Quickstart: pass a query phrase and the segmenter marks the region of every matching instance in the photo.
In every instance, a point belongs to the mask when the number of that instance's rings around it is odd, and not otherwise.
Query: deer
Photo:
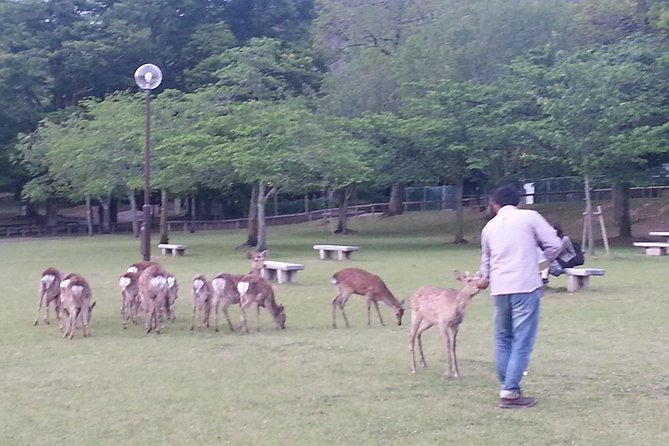
[[[90,336],[90,323],[92,311],[95,306],[95,302],[91,303],[92,294],[90,286],[84,277],[78,274],[70,273],[60,282],[61,296],[61,323],[63,330],[63,337],[73,339],[77,321],[80,317],[84,337]]]
[[[156,265],[160,266],[160,264],[156,262],[148,261],[139,261],[141,262],[134,263],[128,267],[127,272],[141,273],[150,266],[152,266]]]
[[[374,305],[381,325],[385,325],[378,306],[378,302],[380,301],[393,308],[396,319],[398,325],[401,325],[403,316],[405,311],[404,305],[404,301],[399,301],[395,298],[381,278],[362,269],[358,268],[345,268],[335,273],[331,280],[338,292],[332,302],[332,327],[337,329],[336,320],[336,309],[339,308],[345,321],[347,327],[350,327],[344,308],[349,298],[353,294],[360,295],[366,297],[368,320],[366,325],[371,326],[371,306]]]
[[[178,282],[175,276],[169,273],[167,277],[168,289],[168,293],[166,301],[167,306],[166,311],[166,318],[171,321],[175,321],[176,317],[174,312],[174,308],[175,302],[178,297],[178,292],[179,288],[178,286]]]
[[[140,273],[136,272],[127,272],[119,278],[119,285],[121,289],[122,304],[121,309],[122,323],[123,329],[127,329],[127,323],[130,318],[135,325],[137,322],[137,317],[140,304],[139,291],[139,281]]]
[[[49,267],[42,272],[39,285],[38,294],[38,305],[37,314],[33,324],[35,327],[38,323],[39,315],[43,304],[45,307],[45,314],[43,318],[45,324],[49,325],[49,306],[53,303],[57,319],[60,319],[60,286],[62,275],[58,269],[51,267]]]
[[[199,313],[198,322],[198,330],[200,329],[202,324],[206,324],[208,329],[210,325],[209,321],[211,310],[213,290],[211,284],[204,275],[196,275],[192,281],[192,293],[193,307],[191,325],[190,329],[194,331],[196,313]]]
[[[415,291],[410,297],[412,316],[409,338],[409,345],[412,358],[411,369],[412,373],[416,373],[415,344],[417,339],[421,362],[424,368],[428,366],[423,352],[421,337],[422,333],[433,326],[438,325],[447,359],[447,374],[449,378],[456,378],[460,377],[456,355],[456,339],[459,327],[464,318],[466,308],[472,299],[481,289],[478,284],[481,277],[478,272],[473,275],[464,274],[454,271],[456,279],[465,285],[461,290],[431,286],[424,286]]]
[[[240,332],[250,333],[246,321],[246,312],[251,305],[256,304],[259,312],[259,307],[265,307],[273,318],[278,328],[285,329],[286,316],[284,306],[276,303],[274,291],[270,283],[260,276],[253,274],[247,274],[241,278],[237,286],[240,297],[241,323]],[[256,329],[260,330],[259,322]]]
[[[232,274],[223,272],[213,278],[211,282],[213,290],[213,295],[212,308],[214,311],[214,321],[215,331],[218,332],[218,319],[219,309],[222,309],[228,323],[230,331],[235,331],[229,316],[228,311],[229,305],[240,304],[240,295],[237,286],[239,282],[245,275]],[[248,274],[261,276],[261,272],[264,267],[264,262],[269,251],[265,250],[260,252],[249,252],[248,257],[251,261],[251,268]],[[259,305],[257,309],[258,319],[259,319]]]
[[[160,264],[149,265],[139,276],[139,293],[142,308],[146,314],[145,323],[145,329],[146,333],[153,331],[158,335],[160,332],[160,321],[162,308],[166,308],[169,290],[168,279],[168,274]]]

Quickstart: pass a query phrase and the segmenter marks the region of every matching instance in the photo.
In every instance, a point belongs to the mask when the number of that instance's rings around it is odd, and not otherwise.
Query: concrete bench
[[[180,255],[184,255],[185,251],[186,251],[187,247],[186,245],[172,244],[159,244],[158,246],[161,250],[163,255],[170,255],[175,256]]]
[[[567,292],[574,292],[580,289],[589,287],[589,276],[602,276],[606,273],[604,269],[588,268],[565,268],[564,272],[567,276]]]
[[[261,271],[262,277],[268,280],[275,280],[279,283],[294,282],[297,276],[297,272],[304,269],[304,265],[300,264],[286,262],[272,261],[264,261],[264,267]]]
[[[634,242],[633,245],[637,247],[641,247],[645,249],[645,254],[648,255],[661,256],[667,254],[667,250],[669,247],[669,243],[661,242]]]
[[[358,246],[332,245],[313,245],[313,249],[318,250],[320,255],[321,260],[331,259],[333,254],[333,253],[337,252],[338,260],[350,259],[352,252],[359,250],[361,248]]]

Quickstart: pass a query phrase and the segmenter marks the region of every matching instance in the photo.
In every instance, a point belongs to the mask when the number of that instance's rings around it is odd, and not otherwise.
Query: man
[[[496,215],[483,228],[481,236],[482,251],[480,271],[482,276],[479,284],[483,289],[490,285],[494,314],[495,361],[500,385],[500,408],[525,408],[534,406],[537,400],[522,395],[520,385],[523,374],[527,368],[536,337],[539,318],[540,298],[543,294],[539,266],[541,253],[549,263],[559,255],[562,244],[553,227],[536,211],[518,209],[519,193],[511,187],[503,186],[494,191],[491,197],[491,208]]]

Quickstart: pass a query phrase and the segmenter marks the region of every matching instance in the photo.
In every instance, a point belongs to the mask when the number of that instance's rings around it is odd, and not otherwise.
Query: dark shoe
[[[535,405],[537,401],[533,398],[529,397],[519,396],[518,398],[512,399],[504,398],[500,398],[500,402],[499,407],[505,409],[529,408]]]

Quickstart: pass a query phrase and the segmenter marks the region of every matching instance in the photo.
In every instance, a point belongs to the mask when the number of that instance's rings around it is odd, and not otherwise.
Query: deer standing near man
[[[421,337],[422,333],[433,326],[438,326],[447,359],[447,375],[452,378],[459,378],[459,373],[456,355],[456,339],[459,327],[464,318],[466,308],[472,299],[479,291],[478,282],[480,278],[479,272],[470,276],[467,272],[463,275],[455,271],[456,279],[464,284],[464,287],[460,290],[430,286],[424,286],[415,291],[410,297],[412,317],[409,341],[412,358],[411,369],[412,373],[416,373],[415,344],[417,339],[422,365],[427,367],[423,351]]]

